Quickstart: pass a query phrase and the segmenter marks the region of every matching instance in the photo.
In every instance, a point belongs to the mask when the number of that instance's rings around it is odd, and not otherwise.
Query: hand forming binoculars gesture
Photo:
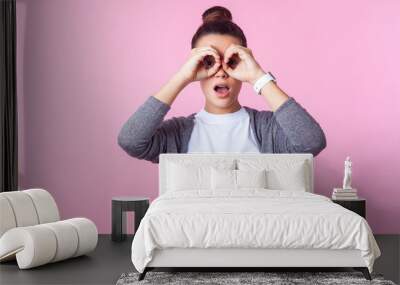
[[[219,70],[221,65],[225,72],[230,76],[235,79],[253,84],[257,79],[265,73],[261,67],[254,58],[251,49],[235,44],[231,44],[225,51],[223,59],[219,55],[218,51],[210,46],[194,48],[192,50],[189,58],[179,71],[179,74],[189,82],[198,81],[212,76]]]

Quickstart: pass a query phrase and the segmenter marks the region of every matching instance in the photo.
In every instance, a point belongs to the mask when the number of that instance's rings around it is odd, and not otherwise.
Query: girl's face
[[[238,96],[242,85],[242,81],[232,78],[225,71],[221,65],[218,71],[213,75],[200,81],[201,87],[205,96],[206,101],[205,110],[211,113],[215,113],[219,114],[237,111],[240,107],[238,100]],[[223,61],[225,50],[232,44],[241,44],[239,39],[229,35],[214,34],[210,34],[201,37],[197,42],[196,47],[204,47],[209,46],[215,49],[219,53],[221,61]],[[230,89],[228,96],[222,98],[217,95],[218,94],[214,89],[216,85],[222,83],[227,85]]]

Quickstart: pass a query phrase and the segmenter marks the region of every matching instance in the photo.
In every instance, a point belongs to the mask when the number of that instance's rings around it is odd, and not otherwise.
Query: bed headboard
[[[167,172],[168,163],[176,161],[183,162],[181,161],[189,162],[208,163],[212,164],[212,163],[222,159],[227,160],[234,160],[237,170],[237,162],[239,159],[243,159],[247,161],[252,160],[264,163],[264,162],[273,167],[274,163],[284,164],[288,164],[300,162],[305,162],[306,166],[307,166],[304,174],[308,182],[307,192],[314,193],[314,176],[313,155],[310,153],[237,153],[233,152],[227,153],[222,152],[210,153],[205,152],[203,153],[161,153],[159,156],[159,195],[160,195],[166,192]]]

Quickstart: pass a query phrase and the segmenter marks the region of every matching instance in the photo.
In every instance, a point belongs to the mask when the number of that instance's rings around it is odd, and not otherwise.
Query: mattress
[[[366,266],[372,273],[374,261],[381,253],[366,219],[344,208],[322,195],[300,191],[278,190],[259,188],[249,188],[238,191],[222,190],[215,191],[190,189],[183,191],[175,191],[164,193],[153,201],[141,222],[132,241],[131,255],[132,263],[140,273],[152,259],[156,249],[179,248],[216,248],[291,249],[337,249],[359,250]]]

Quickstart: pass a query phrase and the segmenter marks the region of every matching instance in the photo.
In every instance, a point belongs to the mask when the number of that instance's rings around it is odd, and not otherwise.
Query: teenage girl
[[[326,136],[317,121],[293,98],[284,93],[270,72],[266,72],[255,59],[251,50],[247,46],[246,38],[240,27],[232,21],[232,16],[229,10],[220,6],[215,6],[206,10],[202,15],[203,23],[192,38],[190,55],[185,63],[157,93],[148,97],[123,125],[118,137],[118,144],[132,157],[158,163],[160,153],[219,152],[293,153],[311,153],[316,157],[326,146]],[[166,120],[164,118],[178,94],[189,84],[200,80],[200,85],[205,97],[205,105],[199,112]],[[243,82],[262,87],[258,94],[265,98],[272,111],[260,110],[239,104],[238,98]],[[263,82],[265,77],[270,78]]]

